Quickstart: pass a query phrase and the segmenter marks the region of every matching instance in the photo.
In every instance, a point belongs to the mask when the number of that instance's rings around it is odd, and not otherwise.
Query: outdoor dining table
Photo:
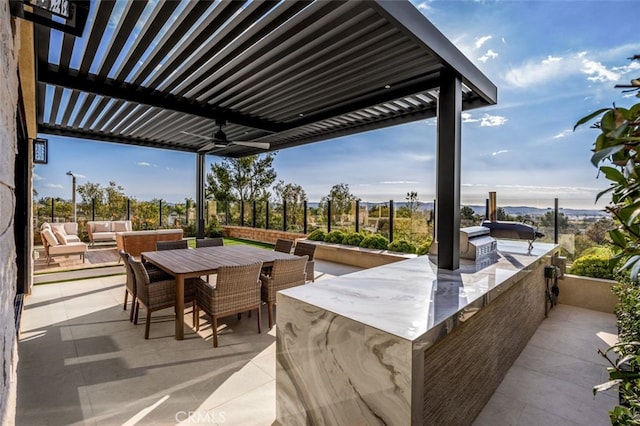
[[[294,255],[246,245],[231,246],[205,247],[193,249],[180,249],[146,252],[141,253],[141,259],[157,267],[175,277],[176,285],[176,307],[175,336],[176,340],[184,340],[184,285],[185,279],[215,274],[220,267],[242,265],[262,261],[264,267],[271,267],[276,259],[286,259],[295,258]]]

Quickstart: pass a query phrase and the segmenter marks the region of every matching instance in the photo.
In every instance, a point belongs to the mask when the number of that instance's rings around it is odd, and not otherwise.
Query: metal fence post
[[[270,229],[269,218],[269,203],[270,202],[266,201],[265,216],[265,229]]]
[[[244,207],[244,201],[240,201],[240,226],[244,226],[244,216],[245,212]]]
[[[307,200],[304,200],[303,205],[304,210],[303,215],[303,232],[306,236],[308,228],[307,225],[307,214],[308,204]]]
[[[559,199],[555,197],[554,202],[554,244],[558,244],[559,238]]]
[[[283,200],[283,212],[282,216],[283,220],[283,231],[287,232],[287,204],[286,200]]]
[[[162,225],[162,201],[160,198],[159,203],[159,226],[161,229]]]
[[[95,221],[95,198],[93,198],[92,201],[92,221]]]
[[[389,241],[391,242],[393,241],[394,221],[394,204],[393,200],[390,200],[389,203]]]
[[[328,218],[327,225],[327,232],[331,232],[331,200],[327,200],[327,220]]]
[[[127,212],[127,220],[130,220],[130,200],[131,199],[127,198],[127,202],[126,206]]]
[[[356,200],[355,205],[355,232],[358,233],[360,229],[359,223],[360,209],[360,200]]]
[[[225,205],[225,225],[229,225],[229,200],[226,200]]]
[[[54,220],[54,199],[55,198],[51,197],[51,221],[53,224]]]

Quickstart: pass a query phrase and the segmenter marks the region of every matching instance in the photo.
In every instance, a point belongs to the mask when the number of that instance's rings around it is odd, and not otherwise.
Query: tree
[[[215,198],[218,202],[231,201],[251,201],[263,199],[267,199],[269,194],[268,189],[276,179],[276,173],[272,165],[275,155],[274,153],[268,153],[263,156],[255,155],[239,158],[224,158],[220,164],[213,163],[211,167],[212,173],[208,173],[205,194],[207,198]]]
[[[550,210],[544,213],[544,215],[540,217],[539,225],[542,227],[553,228],[555,225],[555,218],[554,211]],[[569,219],[564,213],[560,212],[558,215],[558,231],[566,231],[569,226]]]
[[[463,206],[460,210],[460,216],[462,220],[471,221],[475,220],[474,219],[475,213],[473,209],[471,207],[467,206]]]
[[[340,183],[333,186],[330,191],[328,196],[321,197],[320,206],[326,211],[327,201],[331,200],[331,207],[332,215],[335,221],[342,221],[343,215],[348,215],[354,202],[361,200],[350,192],[348,184]]]
[[[609,243],[610,241],[608,234],[611,230],[615,228],[615,222],[611,218],[605,217],[606,218],[601,218],[596,222],[592,224],[586,229],[585,234],[587,236],[595,243],[598,245],[603,245]]]
[[[414,228],[414,224],[413,220],[415,215],[418,211],[419,205],[418,195],[416,191],[408,192],[405,198],[407,201],[407,206],[410,212],[410,240],[414,239],[413,238]]]
[[[306,199],[306,194],[304,190],[300,185],[293,183],[286,183],[282,180],[279,180],[273,188],[276,199],[276,201],[281,203],[286,201],[288,213],[288,223],[294,226],[302,224],[304,216],[304,202]]]

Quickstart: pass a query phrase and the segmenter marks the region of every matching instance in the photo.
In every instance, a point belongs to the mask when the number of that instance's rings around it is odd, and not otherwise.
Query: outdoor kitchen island
[[[461,260],[457,271],[438,270],[432,256],[423,256],[346,275],[328,280],[284,290],[277,295],[276,398],[277,421],[281,424],[383,424],[406,425],[431,424],[470,424],[487,402],[545,316],[545,284],[544,269],[557,245],[535,242],[531,250],[527,241],[498,240],[498,253],[478,261]]]

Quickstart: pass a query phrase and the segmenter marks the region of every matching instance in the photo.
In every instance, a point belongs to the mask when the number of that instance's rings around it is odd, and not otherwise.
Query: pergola
[[[104,0],[92,3],[83,37],[77,37],[36,25],[37,124],[39,133],[59,135],[197,153],[197,198],[198,234],[203,233],[205,154],[238,157],[266,152],[254,143],[267,143],[271,151],[438,116],[436,216],[440,268],[458,269],[459,261],[461,111],[497,103],[497,88],[408,1],[120,1]],[[232,143],[220,140],[213,149],[207,139],[221,128]]]

